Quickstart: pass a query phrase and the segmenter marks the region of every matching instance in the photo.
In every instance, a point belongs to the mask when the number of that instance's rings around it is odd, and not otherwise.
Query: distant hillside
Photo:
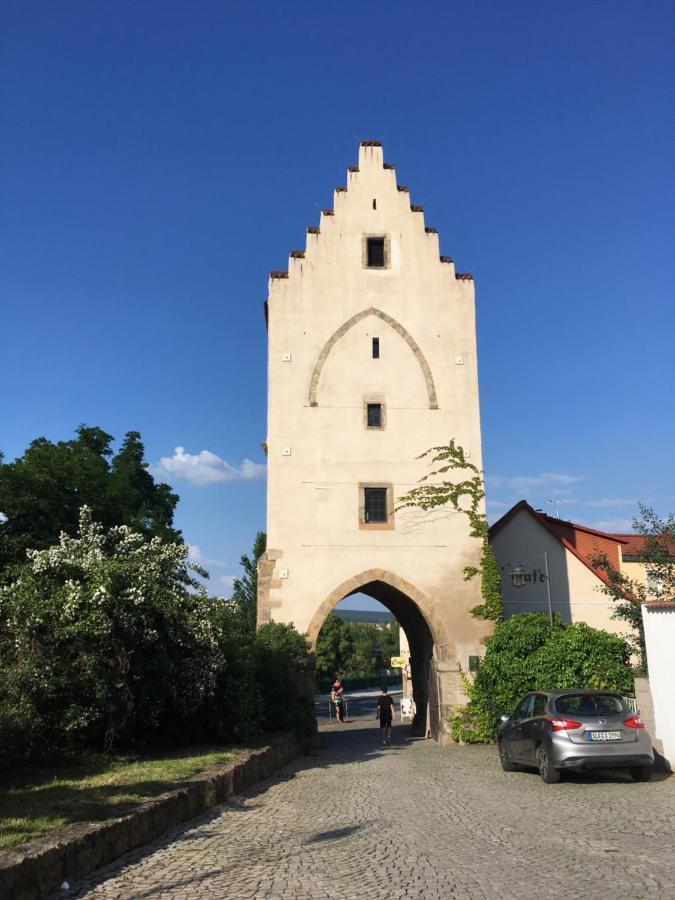
[[[395,621],[395,617],[388,611],[370,611],[333,609],[333,613],[345,622],[358,623],[377,625],[385,625]]]

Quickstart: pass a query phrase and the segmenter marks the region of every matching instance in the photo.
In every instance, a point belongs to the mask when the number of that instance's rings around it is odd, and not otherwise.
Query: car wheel
[[[536,755],[537,764],[539,769],[540,776],[545,783],[550,784],[559,782],[561,776],[559,771],[552,766],[548,753],[543,743],[537,748]]]
[[[503,770],[509,772],[516,771],[518,767],[512,761],[504,740],[498,740],[498,750],[500,762]]]
[[[649,765],[645,765],[643,766],[635,766],[629,768],[629,772],[634,781],[639,782],[648,782],[651,778],[653,771],[653,766]]]

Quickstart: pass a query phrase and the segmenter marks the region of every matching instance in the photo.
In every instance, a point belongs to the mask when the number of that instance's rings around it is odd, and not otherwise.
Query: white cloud
[[[579,499],[574,501],[577,505],[585,506],[591,508],[605,508],[610,509],[614,508],[633,507],[637,509],[638,501],[634,498],[600,498],[595,500],[592,499],[588,500]]]
[[[534,475],[498,476],[489,476],[485,479],[488,487],[507,490],[516,493],[525,493],[532,490],[546,488],[553,491],[557,489],[558,493],[562,493],[561,488],[585,480],[587,476],[579,476],[562,473],[552,473],[547,472]]]
[[[498,500],[489,499],[485,502],[488,509],[501,509],[505,508],[508,504],[502,501]]]
[[[588,523],[588,527],[601,531],[613,533],[632,533],[633,529],[633,523],[632,519],[624,518],[617,518],[615,519],[606,519]]]
[[[221,575],[218,582],[224,589],[228,594],[232,592],[234,580],[235,580],[236,576],[230,575]]]
[[[194,562],[204,566],[209,566],[227,568],[227,563],[220,560],[207,557],[203,555],[199,546],[197,545],[192,545],[188,544],[189,552],[189,558]]]
[[[2,512],[0,512],[0,524],[1,524],[7,521],[8,517]]]
[[[177,446],[172,456],[162,457],[157,464],[150,466],[150,472],[154,477],[167,479],[182,478],[195,485],[201,486],[219,482],[243,480],[251,480],[264,477],[266,472],[266,466],[245,458],[240,466],[235,466],[208,450],[203,450],[196,454],[189,454],[183,447]]]

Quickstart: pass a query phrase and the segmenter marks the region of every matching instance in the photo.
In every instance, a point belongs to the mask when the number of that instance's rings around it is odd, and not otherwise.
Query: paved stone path
[[[278,898],[282,900],[354,900],[362,898],[423,898],[427,900],[486,898],[667,898],[675,898],[675,777],[638,785],[619,773],[591,777],[569,776],[558,785],[546,786],[535,773],[502,773],[494,747],[441,748],[431,742],[406,738],[406,727],[395,727],[391,746],[381,747],[373,720],[358,719],[344,726],[323,725],[321,750],[286,767],[275,777],[243,793],[232,802],[168,833],[161,839],[99,871],[60,897],[187,900],[213,898]]]

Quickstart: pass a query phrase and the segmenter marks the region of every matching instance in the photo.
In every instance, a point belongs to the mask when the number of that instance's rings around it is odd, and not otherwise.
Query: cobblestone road
[[[602,777],[569,777],[560,784],[547,786],[534,773],[502,773],[494,748],[440,748],[431,742],[407,739],[404,727],[395,727],[391,746],[381,747],[371,719],[323,729],[321,750],[288,766],[275,777],[144,848],[99,871],[60,897],[189,900],[205,898],[286,898],[295,900],[371,898],[537,898],[579,896],[585,898],[675,898],[675,777],[638,785],[619,773]]]

